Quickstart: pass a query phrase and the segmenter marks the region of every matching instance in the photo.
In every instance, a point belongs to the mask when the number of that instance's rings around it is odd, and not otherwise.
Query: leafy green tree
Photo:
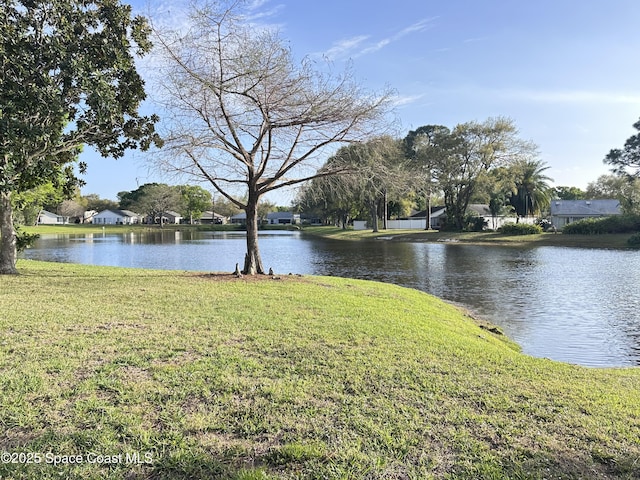
[[[160,186],[167,187],[169,185],[153,182],[151,183],[147,183],[140,186],[136,189],[131,191],[124,191],[118,192],[117,196],[120,209],[127,210],[133,210],[137,205],[141,203],[148,191],[152,191],[154,187]]]
[[[107,199],[103,199],[97,194],[88,194],[81,197],[80,203],[83,204],[86,210],[93,210],[99,212],[109,209],[113,210],[119,208],[118,202],[111,200]]]
[[[640,120],[632,125],[638,133],[628,138],[625,143],[623,149],[612,149],[604,159],[604,163],[612,166],[612,172],[617,175],[640,178]]]
[[[587,198],[586,192],[577,187],[561,186],[552,188],[552,197],[556,199],[567,200],[581,200]]]
[[[212,205],[214,213],[219,214],[225,217],[230,217],[235,215],[241,213],[242,210],[230,201],[223,197],[215,197],[212,202]]]
[[[213,202],[212,196],[210,192],[199,186],[183,185],[178,187],[177,187],[181,197],[181,207],[180,212],[184,218],[189,218],[190,225],[193,223],[194,218],[200,218],[203,212],[212,208]]]
[[[362,209],[362,205],[353,193],[342,184],[339,177],[319,177],[304,185],[299,189],[296,201],[298,211],[317,216],[327,223],[332,223],[345,229],[351,220],[360,216]]]
[[[182,199],[179,189],[176,187],[163,184],[152,183],[144,185],[135,191],[135,201],[128,206],[139,213],[144,213],[151,223],[158,223],[162,228],[164,225],[164,214],[170,211],[180,210]],[[130,197],[123,195],[127,203]]]
[[[14,224],[35,225],[41,211],[58,205],[64,200],[64,193],[60,188],[56,188],[53,183],[49,182],[28,190],[16,193],[12,195],[12,204],[14,215]]]
[[[452,137],[449,128],[439,125],[425,125],[409,132],[402,142],[406,156],[410,162],[409,166],[415,174],[417,191],[424,195],[426,207],[426,217],[425,230],[431,229],[431,201],[434,190],[438,186],[434,186],[436,166],[444,163],[447,156],[451,154],[455,141]]]
[[[622,211],[627,214],[640,214],[640,178],[636,178],[625,175],[602,175],[594,182],[588,184],[586,192],[586,198],[593,199],[617,199],[620,203]]]
[[[331,185],[326,192],[347,204],[354,202],[365,206],[369,216],[371,228],[376,233],[379,229],[379,217],[382,210],[383,219],[387,217],[385,207],[389,197],[398,197],[409,188],[410,171],[406,168],[401,142],[385,135],[364,143],[350,145],[340,148],[328,161],[324,168],[340,170],[345,172],[325,180]]]
[[[512,120],[504,118],[490,118],[483,123],[471,122],[457,125],[449,134],[442,132],[443,138],[439,141],[442,151],[437,157],[433,167],[434,176],[444,195],[448,227],[460,230],[464,228],[466,211],[471,199],[477,190],[479,180],[492,169],[512,163],[519,160],[529,158],[535,151],[536,146],[517,137],[517,129]]]
[[[269,213],[276,212],[277,208],[276,204],[267,200],[263,200],[258,203],[257,209],[257,213],[259,222],[261,223],[267,220],[267,216]]]
[[[514,175],[514,186],[510,201],[514,207],[518,216],[523,217],[540,213],[548,208],[551,198],[552,190],[548,184],[552,179],[543,173],[550,168],[543,163],[545,162],[534,160],[520,160],[511,165],[510,169]]]
[[[483,176],[482,181],[483,184],[481,188],[484,192],[477,192],[473,203],[487,203],[492,216],[492,222],[490,226],[494,230],[498,228],[498,217],[512,215],[515,209],[510,204],[509,199],[512,193],[514,186],[514,177],[510,168],[506,166],[502,166],[493,169],[487,174]]]
[[[143,81],[136,71],[133,54],[142,55],[150,49],[147,25],[143,17],[131,17],[131,7],[122,4],[117,0],[4,0],[0,13],[0,137],[0,274],[16,274],[16,235],[13,223],[12,195],[62,178],[64,193],[71,194],[79,182],[72,165],[85,144],[93,145],[103,156],[119,157],[129,148],[145,148],[158,139],[154,132],[155,117],[141,117],[137,112],[140,103],[145,97]],[[83,172],[87,166],[79,163],[79,172]]]
[[[365,140],[388,125],[382,121],[392,98],[391,92],[366,94],[347,71],[341,77],[317,70],[309,59],[298,63],[276,31],[262,28],[246,21],[245,1],[221,0],[213,3],[194,2],[188,27],[175,31],[157,32],[164,62],[159,69],[157,90],[171,119],[167,126],[166,143],[158,163],[166,170],[190,175],[198,181],[209,182],[216,192],[247,213],[246,253],[242,270],[246,274],[265,273],[258,246],[258,206],[263,196],[277,189],[305,182],[315,177],[335,173],[326,169],[318,172],[316,161],[330,146]]]

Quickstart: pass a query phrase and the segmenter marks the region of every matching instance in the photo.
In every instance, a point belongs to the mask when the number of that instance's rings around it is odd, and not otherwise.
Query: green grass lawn
[[[426,242],[458,242],[463,243],[509,246],[556,246],[588,248],[629,248],[627,241],[632,234],[571,235],[567,235],[560,233],[548,233],[529,235],[506,235],[495,232],[448,232],[417,230],[381,230],[375,233],[370,230],[356,231],[350,228],[345,230],[337,227],[324,226],[318,227],[305,227],[303,231],[308,234],[339,240],[367,240],[379,238],[385,238],[395,241]]]
[[[21,226],[20,228],[28,233],[35,234],[79,234],[106,233],[110,234],[119,233],[157,231],[165,230],[169,231],[178,230],[187,230],[191,229],[196,230],[234,230],[238,229],[238,225],[164,225],[161,230],[160,225],[147,225],[143,224],[127,225],[104,225],[82,224],[69,224],[65,225],[51,225]]]
[[[195,273],[127,269],[19,261],[20,275],[0,277],[0,442],[2,449],[1,479],[193,479],[409,479],[448,478],[517,479],[640,478],[640,369],[587,369],[523,355],[513,343],[482,328],[461,311],[433,297],[414,290],[372,282],[324,277],[240,278]],[[52,463],[78,461],[74,466]]]

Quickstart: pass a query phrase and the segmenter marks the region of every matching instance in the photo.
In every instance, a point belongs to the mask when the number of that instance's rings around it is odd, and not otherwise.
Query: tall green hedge
[[[640,215],[620,215],[600,218],[592,218],[580,220],[567,225],[561,230],[565,234],[596,234],[619,233],[631,233],[640,232]]]

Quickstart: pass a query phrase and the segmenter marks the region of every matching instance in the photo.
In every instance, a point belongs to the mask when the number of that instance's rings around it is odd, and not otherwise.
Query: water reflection
[[[525,249],[454,244],[402,243],[379,240],[368,242],[333,241],[304,236],[297,232],[274,232],[262,233],[260,243],[265,268],[273,267],[276,272],[328,275],[384,281],[422,290],[467,307],[486,319],[499,325],[531,355],[592,366],[617,366],[640,365],[640,294],[637,287],[640,283],[640,254],[632,251],[597,250],[550,247]],[[221,233],[182,231],[144,233],[44,236],[24,256],[28,258],[66,262],[133,267],[209,271],[232,271],[244,256],[244,232]]]

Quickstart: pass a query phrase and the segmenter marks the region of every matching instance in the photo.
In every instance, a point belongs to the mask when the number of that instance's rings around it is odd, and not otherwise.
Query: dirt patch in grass
[[[197,277],[212,281],[221,282],[240,282],[251,283],[267,281],[273,282],[274,281],[304,281],[304,276],[297,274],[279,274],[269,275],[265,274],[247,275],[238,275],[231,273],[208,273],[206,274],[196,274]]]

